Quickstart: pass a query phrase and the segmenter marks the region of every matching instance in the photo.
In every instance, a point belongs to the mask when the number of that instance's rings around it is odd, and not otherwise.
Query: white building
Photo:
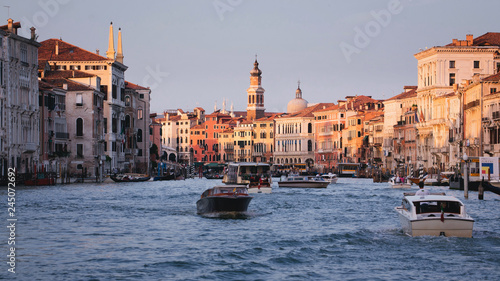
[[[38,49],[40,45],[36,40],[35,29],[31,27],[31,38],[25,38],[17,35],[17,31],[22,25],[18,22],[14,23],[12,19],[8,19],[8,24],[0,27],[0,158],[0,172],[2,176],[7,175],[7,168],[16,168],[16,173],[26,173],[33,172],[39,163],[39,106],[38,101],[39,89],[37,73],[38,59]]]

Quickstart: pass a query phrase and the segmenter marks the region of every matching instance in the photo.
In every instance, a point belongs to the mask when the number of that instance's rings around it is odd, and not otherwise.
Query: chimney
[[[9,32],[13,32],[13,19],[9,18],[8,21],[8,30]]]
[[[57,56],[59,54],[59,50],[58,41],[56,41],[55,50],[55,55]]]
[[[96,49],[96,54],[99,55],[99,49]]]
[[[31,40],[36,40],[36,35],[35,33],[36,29],[35,27],[31,27],[30,29],[31,33]]]
[[[68,90],[68,84],[67,83],[63,83],[63,86],[62,86],[64,90]]]
[[[473,44],[473,35],[471,34],[467,34],[466,37],[467,44],[468,46],[472,46]]]

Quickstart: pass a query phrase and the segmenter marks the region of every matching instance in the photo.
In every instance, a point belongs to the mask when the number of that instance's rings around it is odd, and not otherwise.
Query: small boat
[[[443,193],[434,193],[424,196],[415,196],[415,193],[404,193],[404,197],[401,206],[394,207],[398,214],[404,233],[411,236],[421,236],[425,235],[438,236],[472,237],[472,232],[474,220],[466,212],[465,207],[460,200],[453,196],[447,196]]]
[[[148,175],[132,173],[127,173],[123,174],[119,174],[111,175],[110,177],[113,181],[118,182],[137,182],[148,181],[150,178],[150,176]]]
[[[306,176],[290,175],[283,181],[278,182],[278,186],[281,187],[290,187],[295,188],[293,187],[302,188],[326,188],[329,184],[329,182],[319,176]]]
[[[424,183],[426,179],[425,177],[423,178],[408,178],[409,182],[410,181],[414,184],[418,185],[420,181],[424,181]]]
[[[324,174],[320,176],[331,184],[335,184],[337,182],[338,178],[336,174],[328,173],[329,174]]]
[[[411,181],[406,180],[406,182],[404,178],[394,177],[393,177],[389,179],[389,184],[394,188],[410,188],[411,186]]]
[[[270,169],[270,165],[266,163],[246,162],[241,162],[237,163],[229,163],[222,182],[228,184],[245,185],[248,189],[248,193],[252,194],[255,193],[272,193],[272,179]]]
[[[200,199],[196,202],[197,208],[197,213],[201,214],[217,212],[246,212],[249,204],[253,197],[249,195],[246,187],[241,185],[221,185],[205,190],[202,194]]]
[[[223,175],[221,174],[216,173],[214,174],[205,174],[205,178],[208,179],[223,179]]]

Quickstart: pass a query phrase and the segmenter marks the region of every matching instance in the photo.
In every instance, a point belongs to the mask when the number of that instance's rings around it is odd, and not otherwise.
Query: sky
[[[152,89],[151,113],[180,108],[188,112],[199,106],[211,113],[216,105],[219,110],[225,99],[227,111],[233,103],[235,111],[246,110],[250,74],[256,54],[262,73],[262,86],[265,90],[265,107],[267,112],[286,112],[287,103],[294,98],[298,79],[304,97],[309,103],[334,102],[353,95],[366,95],[378,99],[387,99],[402,92],[405,85],[417,85],[417,61],[413,55],[426,48],[445,45],[455,38],[464,40],[467,33],[476,37],[488,32],[500,32],[496,19],[500,6],[500,1],[428,0],[366,0],[344,1],[312,0],[249,0],[117,1],[37,0],[1,0],[0,15],[6,25],[9,17],[21,22],[23,28],[19,34],[29,34],[29,27],[36,26],[39,41],[55,37],[90,51],[100,50],[102,56],[108,48],[109,23],[113,21],[116,49],[118,28],[122,28],[124,63],[128,68],[125,74],[126,80]]]

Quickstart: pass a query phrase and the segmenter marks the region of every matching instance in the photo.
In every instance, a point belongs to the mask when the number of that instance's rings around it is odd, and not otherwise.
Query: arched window
[[[77,118],[76,121],[76,136],[83,136],[83,119],[81,118]]]
[[[126,115],[125,118],[125,128],[130,128],[131,122],[131,120],[130,115]]]
[[[138,129],[137,134],[137,142],[142,142],[143,136],[143,134],[142,129]]]

